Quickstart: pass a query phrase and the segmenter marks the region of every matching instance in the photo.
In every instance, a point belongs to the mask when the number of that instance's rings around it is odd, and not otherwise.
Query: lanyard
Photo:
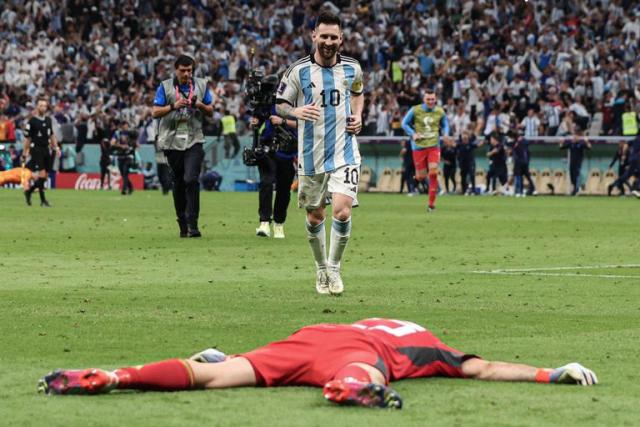
[[[189,105],[191,105],[192,100],[194,92],[194,88],[192,82],[190,82],[189,85],[189,92],[187,98]],[[176,100],[180,100],[181,96],[184,97],[184,94],[180,92],[179,85],[175,85],[175,92]]]

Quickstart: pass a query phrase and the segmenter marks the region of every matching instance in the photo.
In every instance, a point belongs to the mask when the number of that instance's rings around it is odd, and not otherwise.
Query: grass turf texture
[[[640,280],[636,278],[474,274],[478,270],[631,264],[638,263],[637,216],[640,202],[629,198],[537,198],[441,197],[436,214],[426,214],[426,198],[361,194],[361,207],[354,210],[352,235],[342,268],[347,291],[340,299],[315,294],[312,257],[304,236],[303,213],[291,204],[285,240],[257,238],[257,193],[202,193],[201,239],[179,239],[170,199],[155,192],[136,192],[130,198],[104,192],[48,191],[53,208],[26,207],[20,191],[0,190],[2,258],[0,262],[0,400],[6,425],[389,425],[637,425],[640,414],[636,399],[640,392],[637,356],[640,346]],[[577,360],[597,373],[602,384],[594,388],[442,379],[405,380],[394,384],[406,404],[402,412],[334,407],[322,399],[320,388],[241,389],[171,393],[126,392],[94,397],[46,397],[35,393],[37,378],[55,368],[117,367],[188,355],[213,344],[230,353],[241,352],[286,336],[300,326],[321,322],[349,322],[373,316],[412,320],[429,328],[451,346],[492,359],[555,367]],[[638,268],[606,269],[568,271],[574,273],[640,275]]]

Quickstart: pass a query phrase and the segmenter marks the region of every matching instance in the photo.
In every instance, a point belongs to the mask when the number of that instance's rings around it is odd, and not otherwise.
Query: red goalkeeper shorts
[[[239,356],[247,358],[255,370],[257,385],[269,387],[274,386],[302,385],[323,387],[343,367],[352,363],[364,363],[375,367],[381,360],[372,344],[360,333],[356,331],[341,331],[312,326],[303,328],[284,340],[275,342]]]

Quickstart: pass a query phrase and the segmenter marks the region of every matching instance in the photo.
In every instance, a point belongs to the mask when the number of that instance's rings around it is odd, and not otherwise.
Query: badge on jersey
[[[287,86],[286,83],[282,82],[281,82],[277,91],[278,94],[281,95],[283,94]]]

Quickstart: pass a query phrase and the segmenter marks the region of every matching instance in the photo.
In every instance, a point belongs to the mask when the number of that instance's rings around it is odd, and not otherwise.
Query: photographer
[[[264,125],[260,138],[256,159],[260,176],[259,199],[259,213],[260,225],[256,230],[256,236],[269,237],[271,234],[270,225],[272,217],[274,222],[273,233],[273,238],[284,238],[284,224],[290,199],[290,190],[295,174],[294,161],[297,151],[295,131],[297,124],[295,120],[283,118],[275,114],[275,107],[273,107],[269,118],[263,122],[256,116],[252,117],[251,122],[252,127],[260,127]],[[273,199],[273,188],[274,182],[276,191],[275,204],[272,205]]]
[[[135,133],[129,130],[129,125],[126,121],[121,123],[120,128],[113,133],[110,144],[113,151],[117,158],[117,164],[121,175],[122,181],[121,194],[124,195],[128,194],[129,196],[133,191],[133,187],[129,177],[130,169],[135,168],[135,151],[138,147],[137,140]]]
[[[211,117],[213,113],[212,98],[205,79],[193,77],[196,62],[188,55],[180,55],[175,62],[175,77],[162,81],[156,92],[152,114],[155,119],[159,119],[159,128],[157,138],[157,147],[164,152],[172,173],[174,205],[181,238],[194,237],[202,237],[198,228],[199,208],[199,177],[204,154],[203,146],[204,141],[203,124],[205,117]]]

